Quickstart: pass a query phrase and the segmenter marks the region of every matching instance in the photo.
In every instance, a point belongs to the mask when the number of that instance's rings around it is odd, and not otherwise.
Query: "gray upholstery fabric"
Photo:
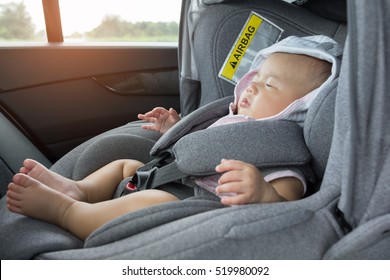
[[[362,259],[367,260],[390,259],[390,236],[388,233],[390,226],[390,214],[386,214],[372,219],[358,227],[332,246],[324,255],[324,259]]]
[[[259,167],[304,165],[310,161],[311,156],[304,142],[302,130],[297,124],[286,121],[264,121],[260,122],[254,121],[221,126],[195,132],[180,139],[172,149],[176,157],[178,167],[181,171],[197,176],[215,174],[215,167],[220,163],[222,158],[242,160]]]
[[[335,217],[335,211],[340,193],[340,187],[343,182],[338,159],[342,159],[343,150],[332,145],[330,158],[326,171],[331,167],[332,173],[327,171],[320,192],[296,202],[232,207],[224,207],[218,202],[199,198],[186,200],[157,206],[124,215],[97,229],[83,244],[65,231],[51,225],[10,213],[5,208],[5,199],[0,200],[0,255],[1,259],[15,258],[20,259],[30,258],[43,259],[320,259],[329,248],[345,235]],[[341,44],[345,34],[345,25],[323,19],[305,10],[275,0],[263,0],[249,3],[238,1],[229,1],[225,4],[213,5],[206,10],[195,27],[195,33],[189,35],[193,43],[200,81],[194,81],[193,85],[200,86],[199,96],[194,96],[201,106],[213,101],[233,94],[233,86],[217,78],[217,73],[249,12],[253,10],[265,16],[285,29],[284,37],[293,34],[300,36],[315,34],[323,34],[336,37]],[[142,152],[151,148],[158,136],[145,134],[136,126],[129,125],[107,133],[92,140],[77,148],[52,167],[67,177],[75,178],[81,177],[109,161],[122,156],[135,157],[144,160],[150,157]],[[140,142],[142,154],[132,148],[132,144],[141,138],[147,139]],[[346,135],[340,129],[334,139],[339,140]],[[374,254],[382,243],[378,240],[370,253]],[[345,107],[347,100],[340,98],[337,105]],[[343,122],[343,114],[339,111],[336,120]],[[119,145],[109,146],[110,138]],[[316,139],[314,130],[309,139]],[[337,145],[346,143],[336,140]],[[183,97],[189,97],[188,93],[183,93]],[[316,143],[310,140],[311,146]],[[345,94],[342,90],[337,93]]]
[[[0,232],[0,259],[4,260],[9,259],[30,259],[39,254],[50,251],[59,251],[71,248],[81,248],[84,243],[74,236],[60,228],[54,225],[12,213],[6,208],[5,199],[2,199],[0,205],[0,219],[1,223]]]
[[[311,166],[316,176],[318,181],[321,181],[324,174],[328,159],[330,148],[332,141],[334,125],[334,111],[336,94],[338,82],[338,79],[329,85],[329,93],[325,95],[321,95],[316,98],[313,103],[310,110],[308,111],[304,125],[304,135],[307,146],[309,149],[312,156]]]
[[[336,105],[336,118],[335,135],[324,180],[328,184],[339,184],[342,188],[339,207],[345,216],[345,220],[350,224],[353,230],[331,248],[324,257],[332,259],[390,259],[390,240],[389,236],[390,222],[390,182],[390,110],[390,91],[389,70],[386,64],[386,58],[390,57],[390,36],[389,32],[390,24],[386,19],[390,17],[390,3],[386,1],[369,2],[365,1],[349,1],[351,27],[347,49],[342,66],[339,89]]]
[[[351,16],[351,23],[359,28],[359,32],[351,33],[348,59],[349,71],[345,70],[347,75],[340,89],[348,93],[345,101],[354,106],[336,107],[338,111],[345,110],[350,123],[349,127],[338,126],[338,131],[343,130],[344,138],[345,153],[349,155],[349,161],[342,171],[345,178],[340,205],[340,209],[344,212],[349,223],[354,226],[361,224],[373,218],[390,212],[390,190],[389,186],[390,178],[390,109],[390,97],[389,93],[390,85],[390,73],[387,60],[390,56],[390,46],[389,23],[386,19],[390,17],[390,1],[378,1],[378,3],[368,5],[362,1],[350,1],[352,11]]]
[[[114,160],[124,158],[130,158],[138,160],[145,163],[151,160],[150,150],[155,143],[160,137],[159,133],[143,130],[140,126],[143,122],[137,121],[109,131],[91,139],[76,148],[67,154],[53,165],[50,169],[66,177],[78,180],[83,178],[97,169]]]

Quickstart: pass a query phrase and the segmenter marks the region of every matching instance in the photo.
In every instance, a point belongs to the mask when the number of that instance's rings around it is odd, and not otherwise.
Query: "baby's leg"
[[[77,202],[72,205],[64,218],[64,228],[71,232],[79,238],[84,240],[96,229],[106,223],[124,214],[155,205],[178,200],[176,197],[169,193],[155,189],[149,189],[124,196],[114,199],[92,204],[81,202]]]
[[[35,179],[24,174],[17,174],[9,185],[7,195],[7,206],[10,211],[28,216],[55,224],[71,232],[79,238],[84,240],[93,231],[102,225],[123,214],[150,206],[177,200],[175,196],[159,190],[149,190],[138,192],[112,200],[91,204],[84,202],[78,201],[41,183]]]
[[[111,199],[114,192],[118,184],[125,178],[133,175],[138,168],[143,165],[141,162],[133,160],[118,160],[110,163],[80,181],[74,181],[58,174],[48,169],[44,166],[36,161],[30,159],[26,159],[23,164],[24,165],[20,170],[20,172],[28,175],[49,187],[80,201],[84,201],[92,203],[101,201]]]

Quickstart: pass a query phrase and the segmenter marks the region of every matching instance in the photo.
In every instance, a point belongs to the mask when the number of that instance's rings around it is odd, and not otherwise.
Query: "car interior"
[[[304,1],[264,0],[182,0],[179,45],[72,45],[56,42],[43,45],[0,46],[0,250],[1,259],[38,259],[42,260],[65,259],[390,259],[390,220],[389,189],[390,180],[389,71],[386,64],[390,48],[389,22],[390,5],[389,1],[339,0],[308,0]],[[219,71],[251,12],[257,13],[283,29],[281,39],[291,36],[327,35],[343,46],[340,76],[329,88],[326,96],[316,100],[308,112],[303,131],[306,148],[311,157],[310,163],[319,182],[317,191],[297,201],[229,207],[224,207],[218,202],[197,197],[155,206],[126,214],[102,226],[83,241],[57,226],[9,212],[6,203],[7,186],[26,158],[32,158],[64,176],[76,180],[83,178],[98,168],[116,159],[131,158],[147,163],[155,158],[161,149],[172,148],[201,155],[204,145],[213,147],[213,139],[203,138],[201,130],[207,126],[205,119],[210,117],[210,108],[229,104],[234,91],[234,85],[220,78]],[[167,136],[142,129],[136,115],[158,106],[177,109],[184,122]],[[48,6],[45,13],[55,12],[58,7]],[[117,197],[124,186],[118,186]]]

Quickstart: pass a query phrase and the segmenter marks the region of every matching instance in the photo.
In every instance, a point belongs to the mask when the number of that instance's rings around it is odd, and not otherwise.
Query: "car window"
[[[46,41],[45,25],[42,5],[42,1],[32,0],[34,1],[8,0],[0,0],[0,42],[38,41]]]
[[[62,22],[63,33],[65,42],[90,42],[88,41],[108,42],[177,42],[178,40],[181,0],[167,0],[163,1],[159,0],[103,0],[99,1],[93,0],[60,0],[60,7]]]
[[[178,40],[181,0],[98,0],[59,0],[62,30],[64,42],[177,42]],[[41,0],[0,0],[0,42],[37,41],[47,41],[46,30],[42,2]]]

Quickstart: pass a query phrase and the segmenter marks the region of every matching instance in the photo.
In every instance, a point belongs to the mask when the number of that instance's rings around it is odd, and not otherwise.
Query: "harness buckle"
[[[154,167],[148,170],[137,170],[136,172],[130,179],[123,190],[121,196],[122,196],[142,190],[147,189],[149,188],[153,179],[154,174],[158,167]]]
[[[137,186],[135,185],[130,181],[126,184],[125,189],[126,187],[126,189],[129,193],[137,191],[139,191]]]

